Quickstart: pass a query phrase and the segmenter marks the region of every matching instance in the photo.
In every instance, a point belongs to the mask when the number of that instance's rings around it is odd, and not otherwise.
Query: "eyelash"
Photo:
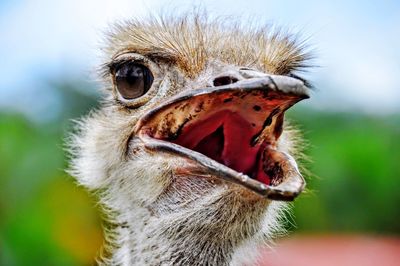
[[[114,73],[116,69],[117,69],[123,65],[130,62],[137,62],[131,59],[119,59],[119,60],[111,62],[107,64],[108,72],[110,73]],[[138,63],[140,63],[139,61]]]
[[[145,62],[139,58],[122,58],[120,59],[116,59],[108,63],[103,64],[100,68],[100,73],[103,78],[105,78],[109,76],[111,73],[112,75],[114,74],[116,69],[117,69],[122,65],[130,62],[134,63],[141,64],[147,67],[147,63],[146,65]]]

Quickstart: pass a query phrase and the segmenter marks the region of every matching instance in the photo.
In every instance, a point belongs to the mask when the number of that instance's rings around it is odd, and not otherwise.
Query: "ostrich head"
[[[295,162],[296,138],[284,121],[284,111],[299,101],[309,97],[309,91],[304,80],[295,74],[306,67],[309,57],[302,44],[292,36],[265,28],[247,29],[218,20],[211,21],[200,15],[175,18],[150,19],[146,21],[135,20],[116,25],[108,36],[105,50],[105,62],[102,68],[106,94],[101,108],[79,122],[79,131],[74,137],[72,146],[73,158],[71,171],[79,183],[96,193],[111,225],[106,234],[111,255],[105,263],[129,265],[166,264],[170,265],[197,264],[223,265],[238,262],[240,258],[250,256],[242,251],[255,250],[256,244],[269,238],[279,227],[279,212],[285,208],[284,201],[291,201],[303,190],[304,182]]]

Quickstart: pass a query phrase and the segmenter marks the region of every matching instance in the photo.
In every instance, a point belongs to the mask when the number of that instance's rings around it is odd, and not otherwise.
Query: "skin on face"
[[[297,138],[295,131],[284,124],[284,112],[298,101],[309,97],[308,83],[297,76],[298,71],[306,67],[310,58],[302,43],[293,36],[265,29],[247,30],[197,15],[126,22],[115,26],[108,37],[102,74],[106,90],[103,106],[79,122],[79,133],[72,138],[72,173],[82,185],[97,193],[112,226],[108,235],[109,257],[105,264],[198,264],[225,265],[238,260],[240,252],[255,251],[255,245],[270,238],[279,228],[278,217],[285,208],[281,200],[293,200],[305,186],[294,158],[298,155]]]

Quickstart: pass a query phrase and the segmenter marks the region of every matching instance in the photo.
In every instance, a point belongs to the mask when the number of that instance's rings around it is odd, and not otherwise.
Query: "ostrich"
[[[295,159],[299,154],[299,144],[296,132],[284,122],[284,112],[300,100],[308,98],[310,93],[308,83],[297,74],[309,66],[310,57],[303,42],[294,36],[266,27],[248,28],[218,19],[211,19],[201,15],[185,15],[177,17],[166,17],[127,21],[115,25],[107,36],[101,73],[105,87],[103,105],[78,122],[78,129],[71,141],[72,160],[70,172],[80,184],[96,194],[100,204],[104,209],[109,226],[105,229],[107,255],[99,263],[109,265],[240,265],[254,260],[259,243],[267,243],[281,228],[281,214],[287,207],[286,201],[291,201],[303,190],[305,183],[298,169]]]

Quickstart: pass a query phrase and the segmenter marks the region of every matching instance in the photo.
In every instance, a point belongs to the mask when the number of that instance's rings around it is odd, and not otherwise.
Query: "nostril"
[[[222,76],[214,79],[213,84],[215,86],[221,86],[230,84],[235,83],[239,80],[238,79],[234,77],[228,76]]]

